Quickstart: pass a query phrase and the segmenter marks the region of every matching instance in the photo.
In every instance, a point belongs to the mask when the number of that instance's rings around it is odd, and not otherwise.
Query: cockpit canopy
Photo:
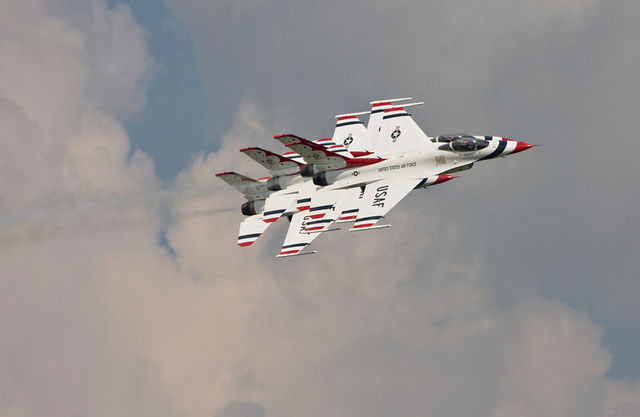
[[[442,135],[432,139],[433,142],[445,143],[439,147],[440,150],[444,150],[458,152],[468,152],[480,150],[488,146],[489,142],[485,140],[476,138],[470,135],[464,134],[451,134],[447,135]]]
[[[458,139],[475,139],[472,135],[456,133],[454,134],[449,134],[441,135],[431,139],[433,143],[434,142],[438,142],[442,143],[443,142],[447,143]]]

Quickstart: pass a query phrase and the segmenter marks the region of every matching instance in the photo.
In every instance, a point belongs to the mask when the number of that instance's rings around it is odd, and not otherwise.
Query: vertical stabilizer
[[[426,144],[431,144],[430,140],[405,109],[407,107],[422,104],[424,103],[411,103],[400,106],[392,106],[384,105],[385,109],[381,111],[376,108],[375,119],[372,111],[372,116],[373,122],[380,125],[375,130],[371,132],[371,143],[376,154],[381,155],[389,155],[409,151],[422,147]]]
[[[369,147],[367,146],[366,139],[367,132],[363,123],[358,116],[359,112],[352,114],[345,114],[336,116],[337,120],[333,136],[334,142],[343,146],[350,151],[367,151]]]

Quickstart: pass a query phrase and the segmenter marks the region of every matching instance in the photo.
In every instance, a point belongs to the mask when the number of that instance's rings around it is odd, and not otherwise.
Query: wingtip
[[[378,104],[383,104],[396,102],[403,101],[411,100],[413,98],[409,97],[406,97],[402,98],[382,99],[371,101],[370,103],[371,105]]]
[[[370,111],[362,111],[360,112],[346,113],[335,115],[335,118],[338,118],[348,116],[355,116],[366,115],[370,113]]]

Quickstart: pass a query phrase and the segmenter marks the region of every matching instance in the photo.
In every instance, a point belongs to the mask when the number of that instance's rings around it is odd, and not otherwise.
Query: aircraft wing
[[[385,109],[382,113],[382,119],[377,131],[372,132],[371,143],[375,153],[382,156],[410,151],[421,148],[432,144],[428,137],[416,123],[404,107],[392,107]],[[411,103],[403,106],[407,107],[418,103]],[[380,115],[376,113],[376,120],[380,120]]]
[[[247,147],[239,150],[269,170],[272,176],[296,174],[300,171],[302,164],[294,160],[289,158],[258,147]]]
[[[214,174],[220,178],[240,192],[249,200],[266,198],[271,192],[271,191],[267,189],[265,182],[259,181],[234,172],[223,172]]]
[[[306,223],[310,220],[309,213],[310,202],[316,191],[316,187],[311,181],[307,181],[302,186],[299,191],[295,196],[292,205],[295,209],[300,210],[290,217],[290,224],[281,250],[277,257],[284,257],[307,254],[316,252],[302,252],[302,250],[312,242],[320,233],[309,233],[305,232]]]
[[[393,178],[380,180],[366,185],[364,192],[360,201],[359,207],[353,228],[349,231],[368,230],[383,227],[389,227],[389,225],[375,226],[376,223],[382,218],[399,202],[423,180],[419,179]]]
[[[305,232],[309,232],[318,233],[328,231],[330,226],[339,219],[346,202],[351,201],[354,195],[357,196],[360,192],[359,188],[351,188],[347,189],[326,191],[321,189],[313,196],[311,201],[308,215],[309,219],[306,223]]]
[[[345,189],[345,191],[349,191],[351,193],[345,199],[340,207],[341,211],[340,215],[336,221],[336,223],[354,222],[357,217],[358,211],[359,213],[360,200],[363,196],[364,192],[364,189],[358,188]]]
[[[306,211],[300,211],[292,215],[290,225],[280,252],[276,257],[278,258],[315,253],[315,251],[302,253],[302,250],[312,242],[320,233],[305,233],[304,230],[309,212],[305,210]]]
[[[242,247],[250,246],[255,242],[266,229],[269,225],[269,223],[263,222],[261,214],[246,217],[243,222],[241,222],[238,236],[238,240],[237,244]]]
[[[294,209],[298,193],[289,193],[277,192],[270,195],[266,200],[264,210],[262,213],[262,220],[266,223],[271,223],[276,221],[285,213]]]

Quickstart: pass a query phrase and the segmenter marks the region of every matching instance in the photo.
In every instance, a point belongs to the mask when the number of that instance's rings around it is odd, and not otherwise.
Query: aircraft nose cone
[[[536,146],[537,145],[532,145],[525,142],[519,141],[518,141],[515,148],[511,153],[512,154],[518,153]]]

